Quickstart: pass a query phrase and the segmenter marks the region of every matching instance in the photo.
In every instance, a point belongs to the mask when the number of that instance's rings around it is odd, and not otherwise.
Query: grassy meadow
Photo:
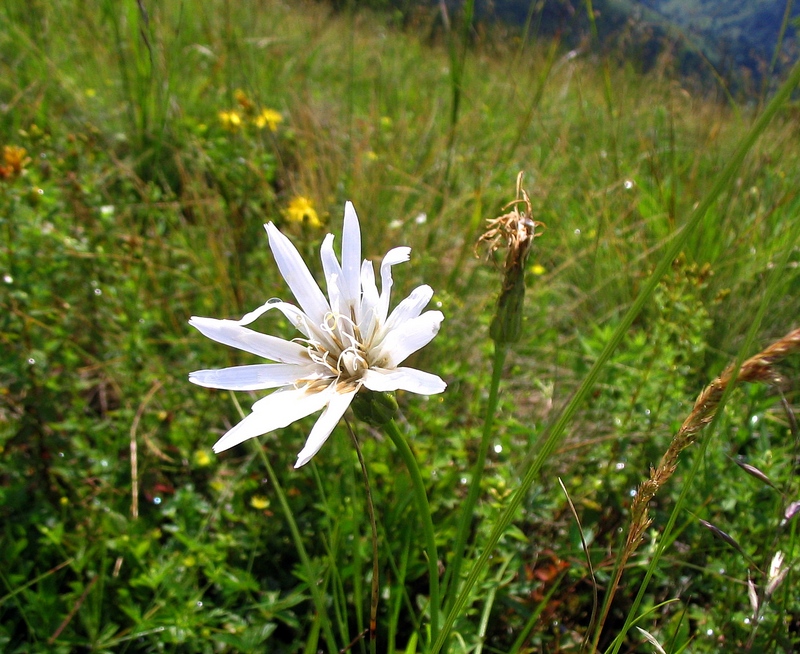
[[[800,328],[800,108],[791,97],[800,69],[772,82],[768,98],[738,98],[675,76],[668,52],[647,74],[593,42],[571,53],[557,43],[496,28],[464,29],[457,13],[448,32],[423,10],[406,17],[362,11],[331,12],[324,4],[303,2],[7,0],[0,9],[0,412],[0,652],[454,652],[794,652],[799,648],[800,440],[797,424]],[[210,448],[263,394],[209,390],[188,383],[189,371],[257,363],[257,357],[213,342],[188,325],[191,315],[237,319],[272,298],[294,301],[276,266],[263,225],[272,220],[296,245],[320,281],[320,244],[329,231],[340,237],[347,199],[360,214],[364,254],[375,262],[396,245],[412,247],[411,262],[394,268],[393,306],[424,282],[436,291],[430,306],[445,313],[441,332],[410,363],[445,379],[447,391],[428,397],[399,392],[397,424],[412,450],[430,506],[425,517],[410,463],[380,429],[347,417],[308,466],[293,468],[314,416],[216,455]],[[524,269],[526,290],[520,340],[505,343],[489,337],[507,254],[476,244],[491,220],[512,210],[519,171],[531,203],[513,205],[526,219],[544,222]],[[253,328],[286,338],[298,335],[284,318],[267,314]],[[372,537],[368,497],[349,427],[360,442],[374,505],[378,539]]]

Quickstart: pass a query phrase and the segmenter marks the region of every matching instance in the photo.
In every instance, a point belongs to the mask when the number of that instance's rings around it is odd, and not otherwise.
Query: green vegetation
[[[797,106],[789,97],[800,67],[759,114],[699,93],[673,75],[668,54],[644,77],[631,65],[502,32],[461,29],[438,33],[425,12],[410,12],[401,31],[393,14],[325,10],[321,4],[281,3],[8,0],[0,10],[0,371],[0,650],[7,652],[335,652],[439,652],[657,651],[651,637],[667,652],[794,651],[800,646],[800,601],[796,589],[800,514],[797,338],[740,370],[741,384],[720,383],[711,401],[693,411],[694,400],[729,364],[740,364],[796,328],[800,307],[800,135]],[[365,481],[344,421],[310,464],[292,468],[314,421],[312,417],[216,456],[210,447],[257,398],[192,386],[188,372],[256,362],[253,356],[212,343],[186,324],[191,315],[238,318],[272,297],[292,300],[268,247],[262,223],[273,220],[297,245],[319,279],[319,245],[328,231],[340,234],[344,201],[353,200],[362,222],[365,254],[377,257],[398,244],[412,247],[411,262],[395,269],[395,302],[421,283],[431,284],[445,320],[440,334],[412,363],[447,380],[447,392],[428,398],[398,393],[401,415],[389,436],[351,419],[368,471],[377,520],[379,587],[377,645],[360,636],[369,625],[373,554]],[[489,334],[507,255],[473,247],[490,220],[508,211],[520,170],[531,202],[516,209],[546,225],[525,265],[525,312],[519,341],[494,344]],[[655,490],[640,542],[628,543],[633,497],[666,453],[681,453],[676,467]],[[427,490],[439,562],[427,560],[430,544],[403,439],[409,444]],[[265,315],[256,329],[288,338],[296,336],[285,320]],[[431,611],[430,570],[440,568],[440,606]]]

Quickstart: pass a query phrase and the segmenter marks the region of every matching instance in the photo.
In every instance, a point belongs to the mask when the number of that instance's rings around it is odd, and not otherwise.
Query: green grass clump
[[[9,652],[132,651],[231,652],[368,650],[372,547],[362,472],[343,424],[307,468],[291,468],[312,424],[308,419],[258,439],[269,465],[246,446],[215,456],[210,445],[240,417],[231,395],[189,385],[188,371],[255,362],[251,356],[216,346],[187,326],[190,315],[237,318],[272,297],[290,299],[267,245],[262,223],[273,220],[296,244],[319,276],[318,247],[328,230],[338,233],[344,200],[353,200],[363,223],[364,251],[373,257],[399,244],[413,247],[412,264],[397,269],[395,299],[425,281],[446,318],[441,333],[414,363],[447,379],[448,392],[434,398],[399,397],[402,421],[427,488],[443,572],[441,619],[453,632],[430,638],[429,569],[411,482],[392,443],[372,428],[356,425],[377,511],[380,579],[379,651],[583,651],[649,647],[633,621],[669,651],[715,652],[751,644],[756,651],[792,651],[800,639],[793,569],[797,560],[797,360],[788,353],[766,385],[727,386],[720,411],[649,505],[652,524],[618,576],[633,494],[658,463],[704,387],[732,362],[741,362],[798,326],[800,283],[797,246],[800,173],[797,110],[785,87],[761,117],[673,75],[668,55],[649,73],[501,31],[440,33],[426,13],[410,14],[403,32],[383,13],[328,11],[321,4],[198,2],[10,2],[1,9],[6,29],[0,33],[0,537],[0,649]],[[523,169],[534,218],[547,225],[528,262],[523,336],[496,359],[488,329],[502,276],[500,251],[485,262],[472,254],[486,220],[502,214]],[[487,454],[473,516],[463,516],[476,461],[486,433]],[[468,536],[461,579],[447,577],[460,532]],[[789,572],[770,594],[769,568],[779,550]],[[282,320],[258,327],[287,338],[296,336]],[[616,578],[622,579],[606,612],[601,605]],[[297,198],[305,198],[305,219],[297,220]],[[500,379],[497,407],[486,397]]]

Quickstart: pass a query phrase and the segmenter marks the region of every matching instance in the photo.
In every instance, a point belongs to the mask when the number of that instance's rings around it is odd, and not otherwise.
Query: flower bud
[[[396,414],[398,409],[398,405],[393,393],[385,392],[378,392],[362,389],[356,396],[351,405],[356,416],[368,424],[375,427],[382,428],[392,420]]]

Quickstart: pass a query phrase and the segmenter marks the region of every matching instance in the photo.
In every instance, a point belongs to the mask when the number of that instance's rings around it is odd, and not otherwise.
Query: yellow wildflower
[[[224,128],[234,131],[240,127],[242,122],[241,117],[236,111],[220,111],[218,115],[221,122]]]
[[[258,495],[254,495],[250,501],[250,505],[254,508],[258,510],[264,510],[268,508],[270,504],[270,502],[268,498]]]
[[[255,119],[254,122],[259,129],[262,129],[266,126],[273,132],[277,131],[278,126],[283,120],[282,115],[277,111],[268,108],[263,110]]]
[[[545,267],[540,264],[534,264],[530,269],[533,274],[539,276],[543,275],[546,271]]]
[[[321,227],[322,225],[317,213],[310,201],[306,198],[302,196],[296,196],[291,201],[285,212],[286,217],[292,222],[307,224],[312,227],[317,228]]]
[[[23,147],[4,145],[3,160],[12,169],[15,174],[20,174],[24,168],[31,160],[26,156],[27,152]]]
[[[26,165],[31,162],[27,155],[26,149],[16,146],[5,145],[3,149],[2,163],[0,163],[0,180],[11,179],[21,175]]]
[[[210,465],[212,460],[209,454],[206,450],[196,450],[194,453],[194,460],[196,464],[200,467],[204,467]]]

